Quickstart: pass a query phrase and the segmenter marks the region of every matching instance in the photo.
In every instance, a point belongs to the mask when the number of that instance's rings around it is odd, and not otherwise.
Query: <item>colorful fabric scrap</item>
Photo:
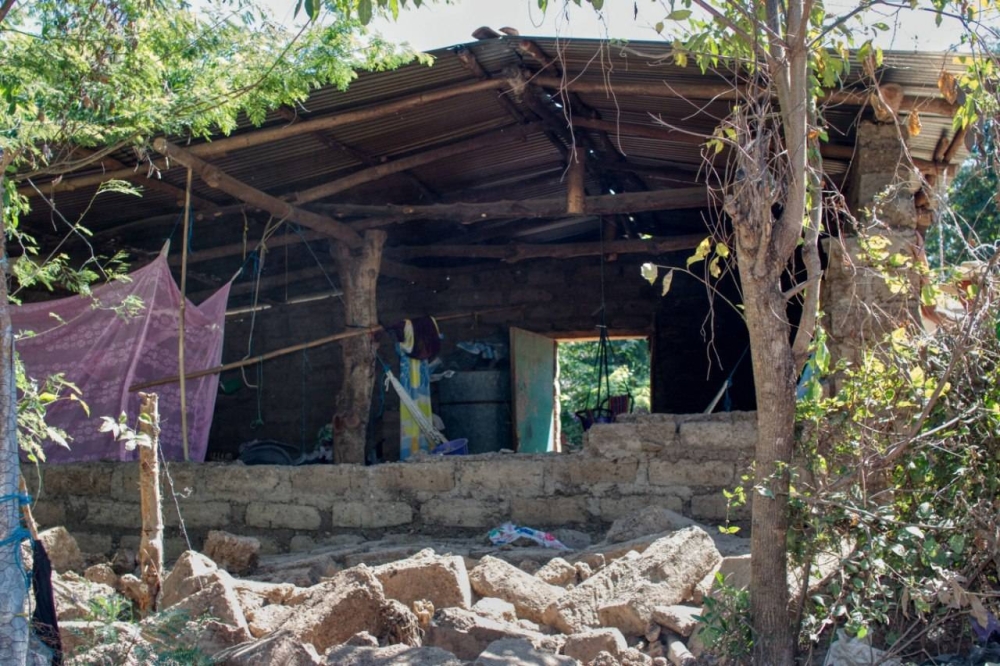
[[[559,550],[571,550],[550,533],[522,526],[518,526],[512,523],[505,523],[500,526],[491,530],[487,536],[493,545],[502,545],[511,544],[521,539],[527,539],[543,547]]]

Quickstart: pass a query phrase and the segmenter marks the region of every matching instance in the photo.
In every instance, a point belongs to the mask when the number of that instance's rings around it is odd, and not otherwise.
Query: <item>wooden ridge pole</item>
[[[354,230],[340,222],[329,217],[299,208],[268,194],[230,176],[220,169],[204,161],[190,151],[176,146],[161,138],[154,140],[154,148],[163,155],[193,170],[207,185],[225,192],[245,202],[268,212],[281,219],[290,219],[302,225],[323,233],[345,243],[355,249],[361,245],[361,238]]]
[[[254,357],[186,374],[186,379],[190,380],[212,375],[269,360],[307,349],[313,348],[344,339],[373,333],[382,330],[381,324],[370,327],[345,331],[308,342],[294,345],[276,350]],[[510,306],[508,307],[435,317],[438,322],[483,315],[503,311],[519,309],[524,306]],[[172,376],[129,386],[129,393],[156,386],[174,383],[179,380],[179,376]]]

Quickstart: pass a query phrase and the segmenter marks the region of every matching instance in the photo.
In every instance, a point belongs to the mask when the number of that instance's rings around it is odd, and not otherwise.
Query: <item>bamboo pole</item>
[[[323,337],[315,340],[286,347],[253,357],[187,374],[185,378],[190,380],[221,373],[229,370],[236,369],[290,354],[307,349],[318,347],[333,342],[362,335],[370,334],[382,330],[382,325],[376,325],[365,328],[354,329]],[[523,306],[509,306],[501,308],[435,317],[438,322],[478,316],[503,311],[519,309]],[[156,386],[174,383],[179,380],[179,376],[172,376],[129,386],[129,392],[133,392]]]
[[[161,576],[163,569],[163,524],[159,472],[159,438],[160,432],[157,393],[140,393],[140,415],[138,429],[150,439],[148,445],[139,445],[140,494],[142,522],[141,539],[138,554],[141,583],[140,587],[139,610],[144,615],[156,611],[161,585]]]
[[[187,173],[182,242],[180,286],[178,358],[181,416],[182,443],[184,460],[190,461],[187,417],[185,348],[186,320],[186,288],[189,226],[190,222],[190,200],[193,172],[189,167]]]

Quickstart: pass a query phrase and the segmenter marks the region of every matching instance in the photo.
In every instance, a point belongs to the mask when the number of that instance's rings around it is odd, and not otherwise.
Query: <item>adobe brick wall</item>
[[[751,411],[711,415],[635,415],[620,424],[594,426],[581,453],[557,455],[486,454],[364,467],[323,465],[290,467],[213,463],[171,463],[169,471],[192,546],[199,548],[208,530],[219,529],[260,538],[267,553],[287,550],[293,536],[360,531],[372,536],[387,532],[414,532],[444,536],[481,534],[506,520],[538,528],[568,526],[599,529],[625,514],[653,503],[713,524],[725,520],[726,504],[720,490],[734,487],[751,459],[755,433],[755,415]],[[136,547],[141,526],[137,463],[90,463],[42,467],[42,488],[39,493],[35,470],[25,470],[37,500],[35,514],[42,527],[63,524],[76,536],[84,552],[109,553],[119,546]],[[163,490],[167,556],[173,557],[186,548],[168,487]],[[745,508],[731,517],[738,522],[747,519]]]
[[[416,285],[379,284],[379,318],[390,323],[405,317],[515,307],[509,310],[442,323],[445,355],[461,340],[491,338],[507,341],[511,325],[544,334],[597,331],[595,311],[601,304],[601,268],[598,256],[566,260],[540,260],[453,271],[445,289],[434,292]],[[652,336],[654,411],[663,412],[701,411],[708,405],[746,347],[746,328],[738,316],[717,303],[715,317],[709,317],[710,305],[704,285],[684,274],[676,274],[667,298],[640,276],[640,265],[650,257],[624,254],[604,266],[607,319],[611,332],[632,331]],[[330,420],[341,371],[338,345],[332,344],[264,363],[260,415],[264,423],[258,424],[257,392],[247,387],[230,396],[218,395],[209,448],[210,458],[235,458],[239,444],[256,438],[268,438],[311,447],[318,429]],[[343,308],[335,299],[290,306],[275,306],[258,314],[252,326],[253,354],[315,339],[344,329]],[[227,318],[223,361],[230,362],[247,356],[252,319],[251,315]],[[377,425],[375,441],[385,438],[389,460],[398,457],[398,401],[391,391],[386,395],[385,413]],[[744,360],[733,391],[734,409],[754,408],[749,358]],[[690,252],[675,252],[655,258],[660,264],[684,266]],[[379,354],[394,368],[399,367],[392,343],[384,341]],[[250,383],[257,383],[257,367],[247,367],[244,374]],[[224,379],[240,379],[239,370],[224,374]]]

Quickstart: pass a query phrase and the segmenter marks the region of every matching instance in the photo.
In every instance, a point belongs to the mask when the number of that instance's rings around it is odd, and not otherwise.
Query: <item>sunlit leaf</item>
[[[644,263],[641,267],[641,276],[645,279],[652,285],[654,284],[658,276],[658,267],[652,263]]]
[[[670,289],[671,288],[674,272],[673,268],[664,275],[662,282],[661,296],[666,296]]]

